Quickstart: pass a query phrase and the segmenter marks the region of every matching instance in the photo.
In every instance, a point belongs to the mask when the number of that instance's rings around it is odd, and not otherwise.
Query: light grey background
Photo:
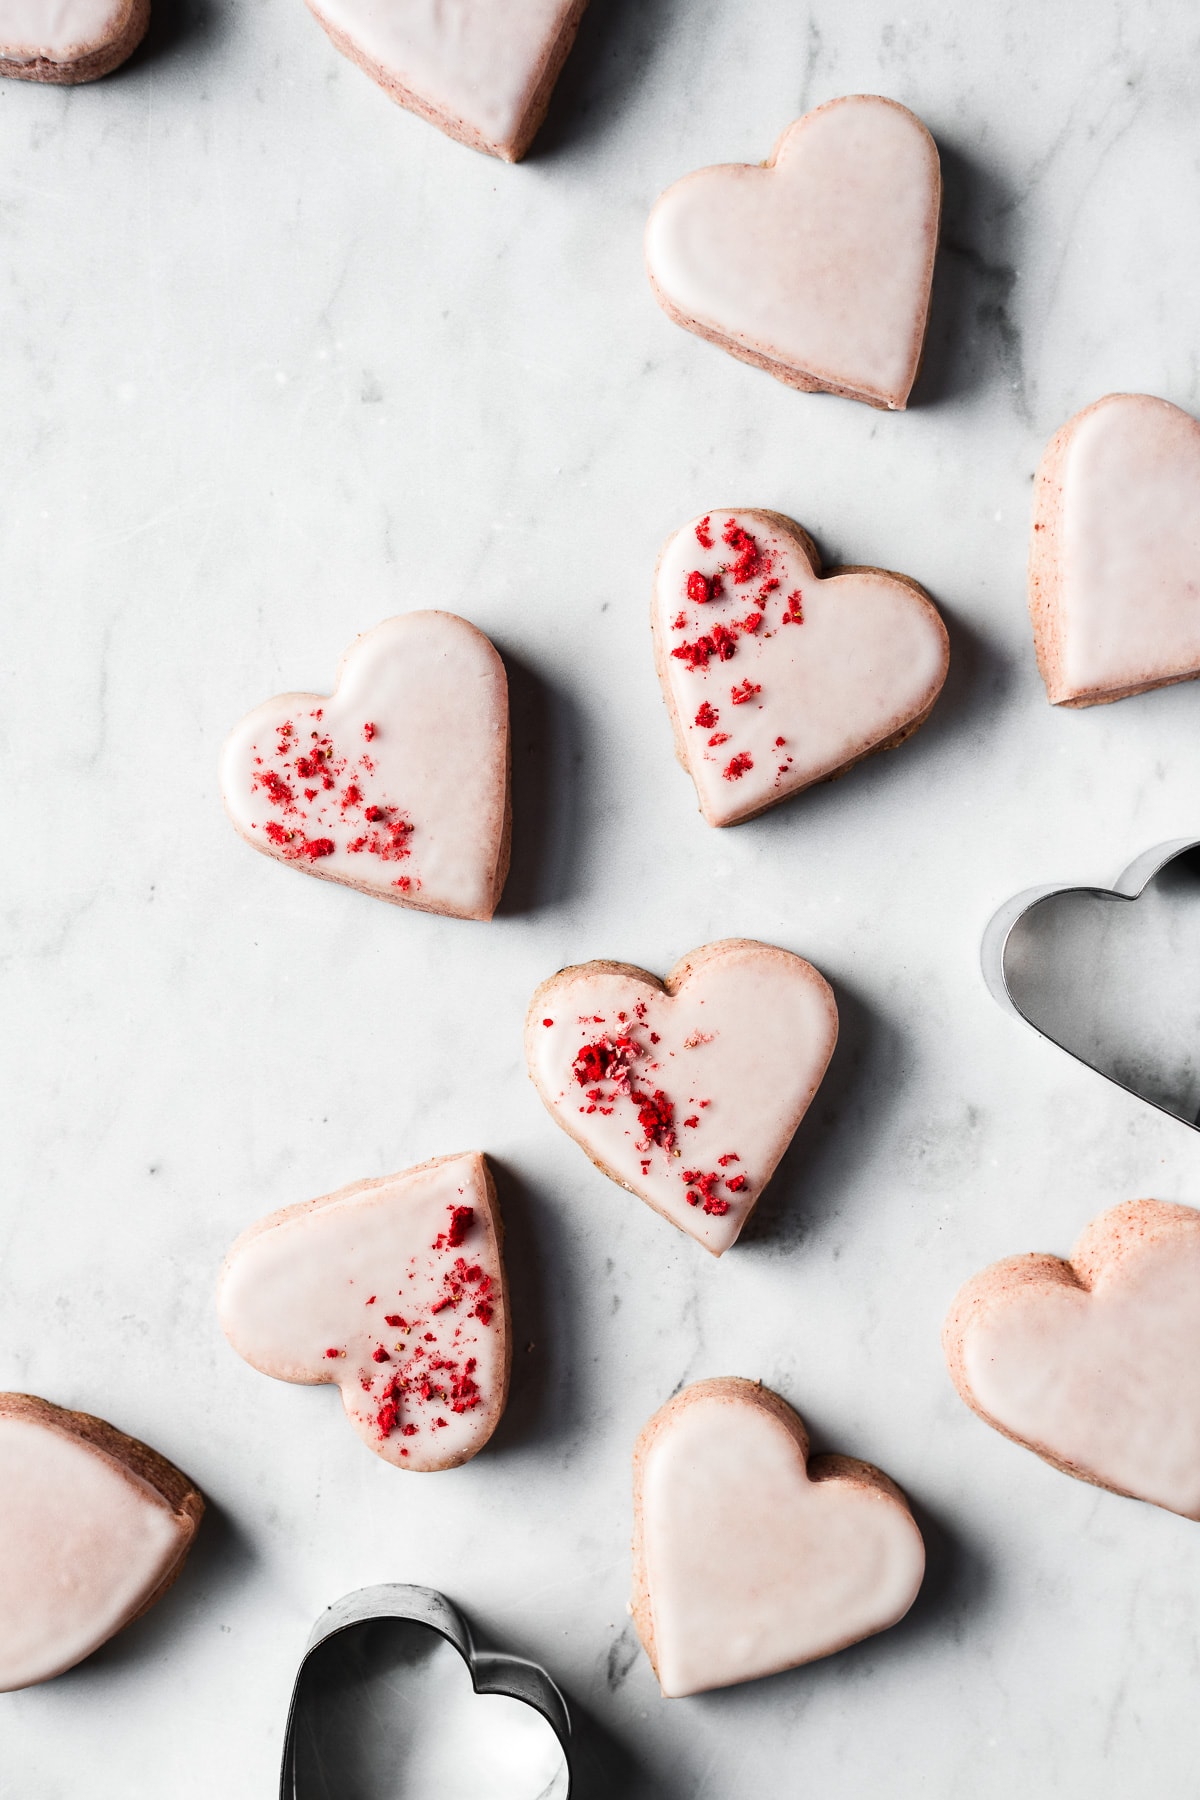
[[[1069,414],[1112,388],[1143,389],[1200,408],[1200,26],[1184,0],[1009,0],[995,8],[831,0],[595,0],[533,159],[515,170],[470,153],[397,109],[333,49],[299,0],[159,0],[151,44],[124,73],[73,93],[0,83],[0,528],[3,540],[4,1092],[0,1382],[100,1412],[181,1462],[213,1502],[191,1566],[165,1604],[72,1676],[0,1702],[0,1793],[29,1800],[269,1795],[295,1662],[318,1610],[359,1583],[406,1578],[444,1588],[505,1645],[543,1659],[605,1733],[612,1791],[680,1800],[1122,1794],[1195,1794],[1200,1527],[1072,1482],[985,1429],[957,1400],[940,1361],[939,1324],[959,1282],[992,1258],[1031,1247],[1065,1252],[1092,1214],[1137,1194],[1200,1202],[1200,1140],[1019,1030],[989,999],[976,966],[982,926],[1007,895],[1042,879],[1108,880],[1146,845],[1196,830],[1196,688],[1187,685],[1086,713],[1051,713],[1035,670],[1022,591],[1031,475],[1045,439]],[[683,1381],[728,1372],[762,1377],[802,1410],[818,1444],[877,1461],[911,1493],[930,1545],[927,1590],[901,1628],[807,1670],[695,1701],[663,1703],[627,1622],[630,1448],[643,1421]],[[275,1385],[236,1359],[216,1330],[211,1291],[227,1242],[265,1211],[442,1153],[478,1145],[501,1165],[518,1329],[513,1403],[490,1449],[459,1472],[409,1479],[369,1455],[346,1427],[336,1393]],[[906,416],[793,393],[674,328],[653,304],[641,267],[641,225],[666,182],[709,161],[758,158],[808,105],[854,90],[889,93],[921,114],[942,147],[948,195],[926,367]],[[535,984],[562,963],[606,955],[660,970],[706,939],[744,932],[807,953],[837,986],[844,1034],[830,1077],[745,1242],[719,1264],[603,1179],[548,1120],[522,1070],[520,1021]],[[752,824],[715,834],[676,764],[649,653],[648,590],[658,544],[687,517],[731,502],[782,509],[812,529],[830,559],[889,565],[926,583],[951,622],[952,675],[931,721],[910,745]],[[495,637],[514,674],[517,860],[502,916],[485,926],[404,913],[254,857],[221,816],[214,766],[227,727],[273,691],[325,687],[354,633],[399,609],[457,608]]]

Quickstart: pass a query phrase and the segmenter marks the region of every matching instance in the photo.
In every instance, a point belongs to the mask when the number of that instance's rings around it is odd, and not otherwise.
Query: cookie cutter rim
[[[291,1693],[281,1761],[280,1800],[302,1800],[297,1784],[296,1741],[301,1710],[300,1695],[305,1672],[314,1655],[333,1638],[362,1625],[388,1618],[411,1620],[437,1633],[460,1653],[476,1695],[496,1694],[523,1702],[541,1715],[552,1728],[562,1754],[562,1773],[566,1781],[543,1791],[569,1800],[572,1792],[571,1723],[566,1700],[548,1672],[530,1659],[503,1652],[477,1649],[467,1622],[452,1602],[436,1590],[409,1584],[387,1583],[356,1590],[331,1604],[314,1624],[301,1659]]]
[[[987,985],[999,1005],[1042,1039],[1054,1045],[1078,1063],[1149,1106],[1199,1132],[1200,1114],[1193,1118],[1163,1102],[1151,1098],[1128,1083],[1100,1068],[1029,1018],[1014,997],[1009,984],[1006,958],[1013,935],[1022,921],[1044,901],[1060,894],[1078,893],[1109,901],[1134,902],[1168,865],[1184,855],[1200,849],[1200,837],[1171,839],[1143,852],[1130,863],[1110,887],[1073,883],[1050,883],[1023,890],[1000,907],[988,923],[981,943],[981,966]]]

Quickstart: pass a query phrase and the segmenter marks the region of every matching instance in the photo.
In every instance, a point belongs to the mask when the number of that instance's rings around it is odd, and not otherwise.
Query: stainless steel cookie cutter
[[[1138,1086],[1094,1064],[1031,1017],[1014,996],[1010,979],[1011,955],[1023,925],[1043,902],[1063,894],[1082,894],[1104,901],[1135,902],[1156,877],[1176,860],[1200,849],[1200,838],[1180,838],[1159,845],[1141,854],[1126,868],[1111,888],[1074,884],[1052,884],[1027,889],[1004,904],[990,920],[983,937],[981,955],[983,974],[994,997],[1005,1010],[1077,1061],[1158,1110],[1196,1130],[1200,1130],[1200,1113],[1195,1116],[1141,1090]]]
[[[450,1643],[462,1658],[476,1695],[503,1695],[527,1704],[550,1725],[562,1757],[549,1782],[530,1789],[530,1800],[569,1800],[572,1788],[570,1753],[571,1723],[565,1699],[548,1673],[530,1660],[500,1652],[476,1649],[467,1623],[449,1600],[435,1590],[404,1584],[384,1584],[355,1591],[332,1604],[315,1624],[304,1652],[293,1689],[284,1740],[279,1800],[306,1800],[307,1786],[300,1780],[298,1747],[305,1717],[304,1682],[323,1649],[346,1634],[388,1620],[401,1620],[422,1627]]]

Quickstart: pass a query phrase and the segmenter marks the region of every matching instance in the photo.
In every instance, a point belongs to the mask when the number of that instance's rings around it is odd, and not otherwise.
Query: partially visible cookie
[[[664,980],[631,965],[599,960],[563,970],[539,986],[528,1009],[524,1040],[530,1075],[551,1115],[603,1172],[718,1256],[734,1243],[819,1088],[837,1039],[837,1006],[830,986],[811,963],[787,951],[751,940],[730,938],[701,947],[678,962]]]
[[[967,1282],[956,1297],[944,1327],[943,1344],[950,1374],[962,1398],[986,1423],[1069,1475],[1200,1521],[1200,1214],[1189,1207],[1141,1199],[1104,1212],[1086,1228],[1068,1260],[1042,1253],[1017,1256],[991,1266]]]
[[[656,299],[674,322],[801,391],[826,391],[888,409],[903,410],[918,372],[927,325],[941,206],[941,179],[938,152],[925,126],[908,109],[884,97],[856,95],[833,100],[789,125],[765,165],[722,165],[696,171],[669,187],[654,206],[646,231],[646,262]]]
[[[309,6],[337,48],[375,80],[394,100],[467,145],[512,163],[523,158],[544,118],[555,83],[574,39],[588,0],[415,0],[309,0]]]
[[[0,0],[0,75],[36,82],[67,85],[87,83],[111,72],[131,55],[147,32],[150,18],[150,0]]]
[[[1068,421],[1049,443],[1036,474],[1028,576],[1029,604],[1038,663],[1051,704],[1078,708],[1112,701],[1200,676],[1200,423],[1165,400],[1142,394],[1109,394]]]
[[[358,1182],[324,1197],[274,1212],[250,1228],[231,1246],[217,1294],[220,1323],[234,1349],[255,1368],[275,1379],[302,1384],[337,1384],[350,1425],[372,1451],[399,1469],[425,1471],[452,1468],[474,1457],[491,1436],[505,1408],[511,1359],[511,1337],[506,1277],[502,1257],[503,1227],[491,1173],[482,1153],[442,1157],[390,1177]]]
[[[828,1455],[810,1459],[804,1422],[776,1393],[744,1379],[718,1378],[688,1386],[656,1413],[641,1433],[634,1454],[633,1619],[665,1697],[679,1697],[752,1680],[815,1660],[892,1626],[909,1610],[922,1584],[925,1562],[923,1539],[900,1489],[878,1469],[850,1457]]]
[[[226,741],[221,760],[221,786],[227,812],[241,835],[260,852],[302,871],[411,908],[469,919],[491,918],[507,876],[511,841],[510,744],[507,678],[501,658],[487,638],[466,620],[447,612],[426,611],[391,618],[360,636],[342,659],[333,695],[285,694],[263,703],[241,721]]]
[[[50,1679],[80,1662],[159,1600],[180,1573],[204,1510],[204,1500],[189,1478],[149,1447],[102,1420],[29,1395],[0,1393],[0,1692],[22,1688]]]
[[[714,510],[673,533],[659,556],[651,611],[656,668],[671,717],[678,757],[694,782],[703,815],[715,827],[741,822],[819,782],[834,779],[874,753],[903,743],[927,720],[950,667],[948,632],[933,602],[915,580],[880,569],[853,567],[821,575],[817,548],[801,526],[774,511],[739,508]]]

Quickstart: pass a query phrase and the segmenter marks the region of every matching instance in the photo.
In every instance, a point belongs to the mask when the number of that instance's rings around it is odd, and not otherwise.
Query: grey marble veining
[[[1140,1193],[1200,1203],[1200,1141],[1006,1020],[979,978],[978,938],[997,904],[1035,881],[1106,881],[1147,845],[1196,830],[1196,688],[1184,686],[1080,714],[1051,712],[1032,661],[1023,580],[1031,476],[1046,437],[1104,391],[1141,388],[1199,409],[1200,28],[1178,0],[959,8],[739,0],[595,0],[533,158],[514,170],[472,154],[401,112],[334,51],[299,0],[158,0],[149,47],[121,74],[74,92],[0,83],[0,504],[5,612],[0,698],[4,825],[0,1382],[103,1413],[180,1461],[213,1502],[186,1576],[162,1605],[76,1673],[0,1704],[0,1790],[31,1800],[270,1793],[293,1672],[313,1617],[343,1591],[391,1578],[443,1587],[504,1644],[545,1661],[589,1720],[614,1793],[697,1800],[821,1793],[830,1800],[1195,1793],[1200,1529],[1066,1479],[989,1431],[958,1402],[940,1361],[939,1322],[960,1281],[992,1258],[1028,1248],[1065,1252],[1088,1217]],[[683,1381],[723,1372],[763,1377],[803,1411],[817,1444],[878,1461],[911,1495],[931,1551],[926,1591],[900,1628],[807,1670],[695,1701],[663,1703],[627,1622],[630,1447],[644,1419]],[[238,1361],[216,1330],[212,1286],[226,1244],[261,1212],[434,1155],[478,1144],[497,1158],[509,1231],[517,1342],[513,1402],[491,1448],[458,1472],[408,1480],[366,1453],[342,1420],[336,1393],[272,1384]],[[653,304],[640,263],[644,216],[666,182],[709,161],[759,159],[799,111],[854,90],[892,94],[928,122],[944,154],[947,210],[926,366],[904,417],[789,391],[674,328]],[[899,568],[927,585],[951,623],[952,676],[930,722],[910,745],[748,826],[711,832],[676,764],[649,653],[648,588],[657,546],[683,519],[726,502],[780,508],[811,528],[827,557]],[[522,1070],[519,1026],[536,982],[563,963],[606,954],[660,970],[709,937],[746,933],[807,953],[837,986],[844,1031],[829,1078],[742,1244],[718,1265],[604,1180],[548,1121]],[[518,825],[510,895],[490,926],[408,915],[254,858],[221,816],[214,763],[228,725],[270,692],[325,687],[353,634],[394,611],[433,603],[462,611],[496,639],[513,672]]]

